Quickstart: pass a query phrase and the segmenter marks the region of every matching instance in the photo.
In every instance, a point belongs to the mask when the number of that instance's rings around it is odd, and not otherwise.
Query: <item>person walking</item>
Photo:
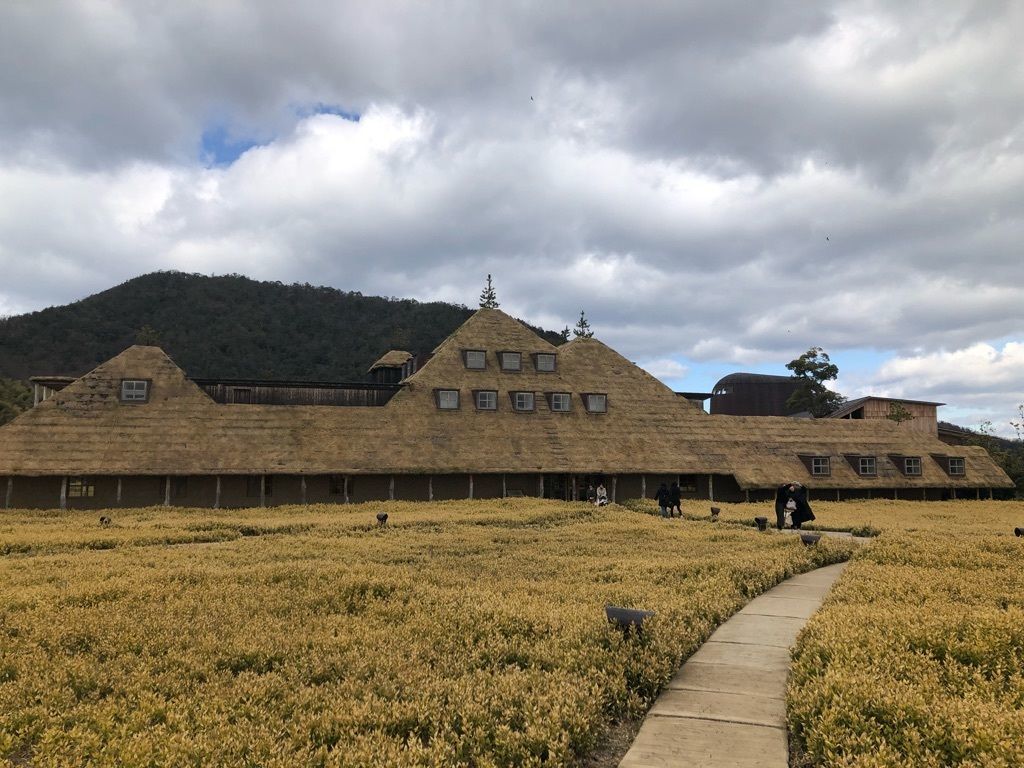
[[[657,492],[655,497],[660,508],[662,518],[669,517],[668,511],[671,502],[670,497],[670,493],[666,483],[662,482]]]
[[[681,490],[678,481],[674,481],[669,490],[669,495],[670,505],[669,516],[672,517],[674,512],[678,512],[680,518],[682,517],[681,506]]]
[[[777,528],[781,530],[789,524],[793,529],[800,529],[803,524],[816,519],[807,499],[807,488],[796,481],[780,485],[777,491],[775,503],[777,522]],[[790,519],[787,521],[787,513]]]

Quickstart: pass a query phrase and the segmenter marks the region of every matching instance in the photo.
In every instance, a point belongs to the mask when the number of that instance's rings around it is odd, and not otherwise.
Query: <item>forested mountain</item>
[[[213,277],[175,272],[159,272],[142,276],[77,302],[0,320],[0,377],[25,380],[32,375],[81,375],[135,343],[159,344],[190,376],[308,380],[364,380],[368,366],[389,349],[429,352],[474,312],[470,308],[445,303],[383,298],[304,284],[285,285],[277,282],[261,282],[237,275]],[[537,330],[551,342],[560,342],[559,334]]]

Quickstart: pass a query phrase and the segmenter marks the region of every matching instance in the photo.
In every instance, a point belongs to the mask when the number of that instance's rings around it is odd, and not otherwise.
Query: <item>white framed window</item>
[[[556,355],[549,353],[538,353],[535,357],[535,367],[538,372],[552,372],[556,370]]]
[[[497,392],[492,390],[482,390],[475,393],[476,399],[476,408],[479,410],[488,410],[492,411],[497,409]]]
[[[811,474],[817,476],[830,475],[830,457],[823,457],[817,456],[811,458]]]
[[[550,409],[554,412],[569,412],[571,408],[571,397],[570,393],[555,392],[550,394]]]
[[[514,408],[517,411],[533,411],[535,406],[534,393],[532,392],[513,392],[512,396]]]
[[[584,399],[588,413],[603,413],[607,411],[607,394],[592,393],[584,395]]]
[[[466,350],[464,353],[465,367],[468,369],[481,370],[486,368],[486,352],[482,350]]]
[[[873,475],[877,474],[877,470],[876,457],[872,456],[861,456],[858,460],[858,473],[861,475]]]
[[[921,461],[920,457],[904,457],[904,473],[908,476],[919,476],[922,472]]]
[[[965,459],[961,457],[949,457],[948,464],[949,475],[961,476],[965,475]]]
[[[136,380],[126,379],[121,382],[120,400],[123,402],[147,402],[149,380]]]
[[[459,408],[459,390],[454,390],[442,389],[436,391],[437,403],[438,408],[444,410],[453,410]]]
[[[67,489],[67,495],[71,498],[91,498],[95,496],[95,482],[89,478],[83,477],[69,478]]]
[[[520,371],[522,366],[522,354],[518,352],[501,352],[500,355],[501,365],[501,369],[507,371]]]

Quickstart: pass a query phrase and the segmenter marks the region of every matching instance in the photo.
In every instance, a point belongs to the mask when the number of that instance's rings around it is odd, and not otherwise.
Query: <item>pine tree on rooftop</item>
[[[496,298],[496,294],[492,282],[492,276],[488,273],[486,286],[480,296],[480,300],[479,304],[480,308],[488,308],[497,309],[500,305]]]
[[[579,320],[573,330],[573,333],[576,338],[590,338],[594,335],[586,318],[583,310],[581,309]]]

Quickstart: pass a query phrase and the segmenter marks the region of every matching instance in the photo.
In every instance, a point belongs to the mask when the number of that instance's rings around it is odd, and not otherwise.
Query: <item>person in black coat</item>
[[[660,508],[662,518],[663,517],[669,517],[668,510],[670,503],[670,493],[667,486],[663,481],[657,491],[655,497]]]
[[[785,523],[785,513],[788,505],[791,513],[793,528],[799,529],[803,523],[813,521],[815,517],[807,500],[807,489],[799,483],[791,482],[779,486],[776,496],[775,505],[777,520],[777,528],[781,530]]]
[[[673,482],[669,490],[669,500],[670,504],[669,517],[673,516],[673,513],[677,511],[680,518],[682,517],[681,508],[681,490],[678,482]]]

